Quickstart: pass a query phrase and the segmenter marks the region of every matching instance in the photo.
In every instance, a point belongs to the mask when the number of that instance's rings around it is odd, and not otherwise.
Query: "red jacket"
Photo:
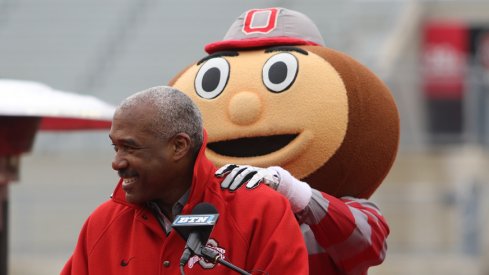
[[[214,177],[215,168],[204,155],[204,143],[196,161],[189,199],[181,214],[190,214],[195,205],[201,202],[208,202],[215,206],[220,216],[211,234],[207,245],[214,246],[222,253],[227,261],[248,271],[253,274],[308,274],[308,259],[307,252],[298,223],[293,215],[288,202],[283,196],[265,186],[250,190],[242,188],[235,192],[223,191],[220,187],[220,179]],[[173,229],[167,237],[150,210],[144,207],[128,203],[119,182],[111,199],[100,206],[92,213],[83,226],[74,252],[60,274],[94,275],[123,274],[180,274],[179,261],[186,243]],[[215,265],[193,256],[185,267],[185,274],[238,274],[221,264]]]

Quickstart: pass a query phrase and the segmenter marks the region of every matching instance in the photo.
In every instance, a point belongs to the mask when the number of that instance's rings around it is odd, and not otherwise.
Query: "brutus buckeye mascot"
[[[209,139],[207,154],[210,160],[222,167],[216,175],[226,177],[221,186],[232,191],[242,186],[251,190],[259,184],[266,184],[287,197],[303,230],[304,239],[309,249],[310,274],[366,274],[369,267],[381,263],[384,259],[387,247],[388,225],[376,206],[367,200],[382,182],[394,162],[399,142],[399,117],[393,97],[384,83],[367,68],[345,54],[327,47],[314,23],[304,14],[283,8],[268,8],[245,11],[230,27],[223,40],[209,44],[204,48],[209,55],[184,70],[171,81],[171,85],[185,92],[196,102],[202,112]],[[242,211],[253,211],[253,205],[244,205]]]

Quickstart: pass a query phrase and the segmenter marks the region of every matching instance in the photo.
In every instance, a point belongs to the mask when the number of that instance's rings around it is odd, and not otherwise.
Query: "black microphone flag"
[[[216,208],[210,203],[203,202],[198,204],[192,211],[192,214],[188,215],[178,215],[172,224],[172,226],[185,241],[186,239],[186,245],[180,260],[180,268],[181,274],[184,274],[184,266],[192,255],[192,253],[202,257],[214,263],[220,263],[229,268],[243,275],[251,275],[250,273],[224,260],[220,254],[216,251],[207,247],[206,246],[208,239],[219,216]]]
[[[216,208],[210,203],[203,202],[198,204],[192,211],[192,214],[188,215],[177,215],[172,225],[172,226],[183,239],[187,241],[187,246],[195,253],[200,256],[201,246],[205,246],[216,222],[219,216]]]

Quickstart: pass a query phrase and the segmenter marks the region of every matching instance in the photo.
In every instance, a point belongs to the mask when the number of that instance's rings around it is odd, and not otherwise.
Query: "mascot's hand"
[[[294,177],[287,171],[280,167],[276,166],[266,168],[262,168],[244,165],[242,166],[231,164],[227,164],[216,171],[215,175],[218,177],[225,177],[221,184],[221,187],[233,191],[237,189],[245,183],[247,182],[246,187],[250,189],[256,188],[261,182],[276,190],[287,198],[291,204],[292,210],[296,213],[304,209],[310,201],[312,194],[311,187],[306,183],[299,180]]]
[[[227,164],[216,171],[215,175],[218,177],[225,177],[221,184],[221,188],[228,189],[234,191],[247,182],[246,187],[250,189],[256,188],[261,182],[271,187],[276,190],[280,181],[279,175],[276,171],[269,169],[250,166],[245,165],[241,166],[236,165],[232,164]]]

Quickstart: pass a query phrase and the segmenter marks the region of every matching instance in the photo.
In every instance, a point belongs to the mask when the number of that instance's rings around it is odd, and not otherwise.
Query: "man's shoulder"
[[[289,231],[289,224],[294,224],[295,220],[289,203],[287,199],[276,191],[264,185],[261,185],[253,189],[248,189],[244,186],[234,191],[222,190],[222,195],[225,201],[224,208],[218,212],[224,214],[223,218],[227,218],[226,227],[234,227],[236,234],[240,235],[245,243],[250,243],[257,234],[270,234],[270,232],[276,230],[279,232]]]
[[[132,212],[133,208],[123,204],[115,202],[111,199],[109,199],[98,206],[90,215],[89,219],[91,223],[95,223],[100,225],[103,224],[108,224],[119,218]]]
[[[249,189],[245,187],[241,187],[235,191],[223,190],[223,195],[231,206],[235,205],[241,207],[247,207],[255,209],[263,209],[263,211],[280,212],[286,211],[290,211],[290,205],[287,199],[282,195],[276,191],[264,185],[261,185],[253,189]]]

